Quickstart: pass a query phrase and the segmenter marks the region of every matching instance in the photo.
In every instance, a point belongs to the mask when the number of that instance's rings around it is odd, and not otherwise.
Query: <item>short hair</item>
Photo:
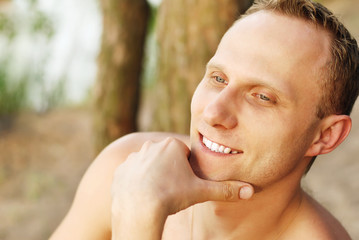
[[[322,72],[321,88],[324,89],[319,103],[317,107],[317,116],[321,119],[332,114],[341,114],[350,115],[354,104],[358,95],[359,89],[359,69],[358,71],[359,61],[358,46],[357,42],[345,27],[334,15],[331,11],[319,3],[308,0],[255,0],[254,3],[241,18],[245,17],[251,14],[262,10],[271,11],[291,17],[302,19],[322,28],[328,33],[331,38],[331,45],[330,54],[331,56]]]

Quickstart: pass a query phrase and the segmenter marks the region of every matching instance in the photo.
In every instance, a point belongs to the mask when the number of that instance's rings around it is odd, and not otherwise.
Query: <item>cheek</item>
[[[200,114],[204,108],[205,106],[206,99],[205,98],[206,94],[203,93],[203,86],[202,81],[198,86],[193,95],[191,103],[191,111],[192,119],[195,118],[196,118],[197,114]]]
[[[204,107],[200,105],[204,103],[201,102],[201,96],[199,86],[198,86],[192,97],[191,104],[191,120],[190,129],[191,141],[193,140],[192,137],[196,135],[194,131],[195,131],[196,127],[198,124],[198,120],[201,114],[203,108]]]
[[[302,131],[294,126],[287,125],[289,123],[280,119],[260,118],[251,116],[247,118],[251,120],[246,124],[251,126],[246,133],[247,146],[253,154],[255,159],[264,159],[277,165],[276,161],[283,158],[285,159],[289,159],[290,162],[296,155],[301,154],[300,151],[306,147],[303,137],[303,131]]]
[[[279,168],[283,168],[289,170],[298,164],[304,156],[307,149],[310,144],[310,137],[308,136],[310,133],[304,129],[299,127],[300,124],[298,122],[297,126],[286,126],[283,124],[276,124],[270,128],[270,138],[266,139],[267,145],[268,158],[272,158],[274,164]]]

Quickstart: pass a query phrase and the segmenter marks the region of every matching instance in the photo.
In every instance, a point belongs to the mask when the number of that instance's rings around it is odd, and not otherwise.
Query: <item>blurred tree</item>
[[[119,137],[137,129],[136,123],[139,95],[139,87],[140,75],[142,68],[143,51],[149,14],[149,7],[146,0],[101,0],[103,19],[103,30],[101,50],[98,59],[98,72],[97,81],[95,87],[95,104],[94,119],[96,139],[96,147],[99,151],[110,142]]]
[[[157,78],[156,87],[155,102],[156,106],[153,114],[151,130],[172,131],[182,133],[189,133],[190,120],[190,103],[193,92],[203,76],[206,64],[213,55],[221,38],[224,33],[238,17],[242,13],[254,2],[250,0],[224,0],[220,1],[214,0],[163,0],[162,4],[159,10],[157,31],[159,46]]]

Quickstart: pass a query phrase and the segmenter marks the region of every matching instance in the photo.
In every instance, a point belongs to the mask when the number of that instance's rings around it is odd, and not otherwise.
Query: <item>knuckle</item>
[[[120,166],[123,165],[128,162],[131,161],[135,160],[139,153],[137,152],[134,152],[130,153],[127,157],[125,162],[120,165]],[[117,171],[121,171],[118,169],[121,167],[118,167]]]
[[[224,184],[223,189],[222,187],[223,195],[225,200],[232,200],[234,197],[234,189],[232,185],[228,184]]]
[[[165,146],[173,148],[178,148],[179,145],[180,147],[178,140],[172,137],[167,137],[164,141]]]
[[[148,151],[151,147],[152,145],[153,147],[154,142],[152,140],[148,140],[144,142],[140,150],[139,151],[139,152],[143,152]]]
[[[145,149],[152,145],[153,143],[153,141],[151,140],[147,140],[147,142],[146,140],[142,146],[142,148],[146,148]]]
[[[174,143],[176,139],[172,137],[166,137],[166,139],[164,141],[169,144],[172,143]]]
[[[127,159],[131,159],[135,157],[138,153],[136,152],[130,152],[132,153],[128,154]]]

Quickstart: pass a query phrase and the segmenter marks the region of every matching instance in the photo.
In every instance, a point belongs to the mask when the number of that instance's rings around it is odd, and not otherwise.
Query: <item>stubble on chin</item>
[[[227,173],[225,168],[221,167],[216,167],[209,165],[205,165],[208,163],[203,162],[203,158],[202,160],[202,164],[200,163],[201,159],[200,161],[196,156],[196,154],[192,152],[190,157],[189,160],[190,165],[195,175],[200,178],[205,180],[216,181],[220,181],[235,180],[233,179],[228,178],[228,173]]]

